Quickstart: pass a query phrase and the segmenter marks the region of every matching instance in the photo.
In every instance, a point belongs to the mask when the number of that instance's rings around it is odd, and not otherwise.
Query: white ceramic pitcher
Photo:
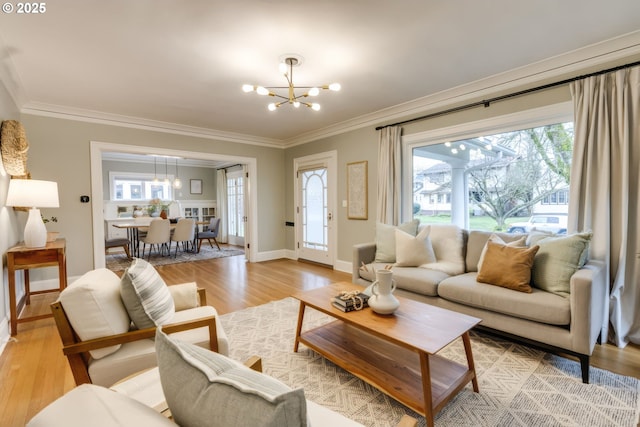
[[[395,282],[392,278],[392,271],[388,270],[376,270],[376,281],[373,283],[371,288],[372,294],[368,301],[368,305],[372,308],[373,311],[379,314],[392,314],[399,306],[399,301],[393,294],[393,292],[396,288]]]

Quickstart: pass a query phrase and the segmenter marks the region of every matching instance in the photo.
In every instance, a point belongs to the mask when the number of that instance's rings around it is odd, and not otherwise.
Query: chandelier
[[[328,85],[314,86],[295,86],[293,82],[293,67],[301,65],[302,59],[298,56],[285,56],[279,65],[279,70],[287,80],[288,86],[274,87],[266,87],[246,84],[241,87],[244,92],[250,92],[255,91],[258,95],[275,97],[283,100],[271,103],[267,106],[270,111],[274,111],[283,104],[290,104],[297,108],[301,105],[306,106],[316,111],[320,110],[321,106],[317,103],[303,101],[305,98],[317,96],[321,90],[326,90],[339,91],[342,86],[338,83],[333,83]],[[274,92],[274,90],[284,90],[288,90],[287,95],[282,95]]]

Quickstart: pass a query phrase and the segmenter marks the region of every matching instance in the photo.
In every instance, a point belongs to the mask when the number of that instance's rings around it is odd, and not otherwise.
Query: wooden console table
[[[30,299],[31,295],[62,291],[67,286],[66,257],[65,251],[66,245],[66,239],[58,239],[52,242],[47,242],[45,247],[35,248],[26,248],[23,241],[7,251],[8,282],[9,291],[11,335],[14,336],[17,334],[17,327],[18,323],[37,320],[49,317],[53,314],[38,315],[29,317],[17,318],[23,307],[30,304]],[[29,274],[29,269],[36,268],[49,267],[52,266],[57,266],[59,270],[59,289],[54,289],[32,292],[30,291]],[[23,299],[19,302],[16,301],[16,291],[15,274],[17,270],[24,270],[24,276],[25,294]]]

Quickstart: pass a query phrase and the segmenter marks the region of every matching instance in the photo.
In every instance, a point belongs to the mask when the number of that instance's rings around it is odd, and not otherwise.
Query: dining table
[[[119,229],[125,229],[127,233],[127,238],[129,242],[129,247],[130,253],[136,257],[140,257],[140,241],[139,239],[140,231],[147,231],[151,221],[156,218],[150,217],[148,221],[141,219],[129,222],[114,223],[112,226]],[[208,221],[195,221],[195,226],[194,248],[196,243],[200,224],[201,225],[208,225]],[[177,222],[172,221],[170,225],[171,231],[175,229]]]

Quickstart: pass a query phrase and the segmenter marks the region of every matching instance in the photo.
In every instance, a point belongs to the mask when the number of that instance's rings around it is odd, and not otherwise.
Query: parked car
[[[527,222],[518,222],[510,224],[510,225],[507,231],[510,233],[527,233],[533,230],[547,231],[559,234],[564,234],[567,230],[567,214],[533,214]]]

